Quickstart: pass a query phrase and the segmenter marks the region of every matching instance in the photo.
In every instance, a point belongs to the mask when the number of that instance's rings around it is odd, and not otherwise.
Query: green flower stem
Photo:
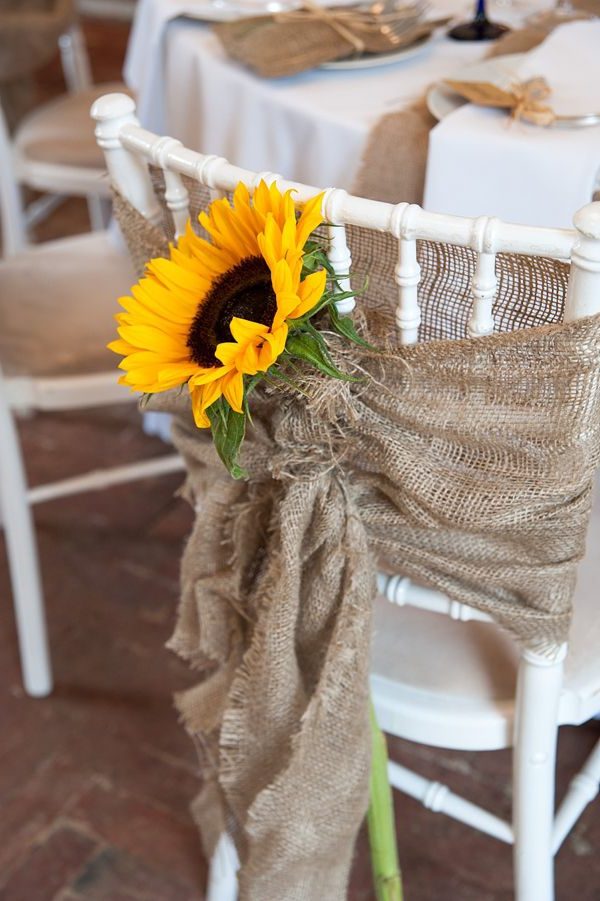
[[[386,740],[378,725],[372,703],[370,712],[372,743],[372,756],[370,782],[370,801],[367,816],[368,829],[372,868],[377,901],[403,901],[402,883],[398,859],[392,793],[388,777],[387,765],[388,761]]]

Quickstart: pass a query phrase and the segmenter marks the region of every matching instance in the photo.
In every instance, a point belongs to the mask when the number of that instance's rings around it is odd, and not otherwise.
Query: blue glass
[[[479,41],[492,40],[496,39],[510,30],[507,26],[500,24],[491,22],[487,17],[485,0],[477,0],[475,13],[475,17],[471,22],[458,25],[449,30],[448,35],[455,40],[466,41]]]

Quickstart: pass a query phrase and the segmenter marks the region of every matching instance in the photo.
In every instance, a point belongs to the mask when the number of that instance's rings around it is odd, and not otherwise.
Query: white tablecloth
[[[570,227],[574,212],[591,200],[600,168],[600,125],[583,128],[543,128],[522,122],[510,122],[505,112],[467,104],[444,119],[431,132],[424,203],[426,208],[449,214],[475,216],[491,214],[513,222],[532,225]],[[600,111],[600,19],[589,22],[567,24],[554,31],[543,44],[531,51],[519,69],[519,79],[544,75],[553,91],[548,99],[557,113],[570,114]]]
[[[125,78],[138,95],[139,114],[143,124],[152,130],[173,135],[192,148],[225,156],[236,164],[261,171],[270,170],[310,184],[351,188],[369,131],[382,115],[403,108],[422,96],[427,86],[485,53],[485,45],[457,43],[438,33],[420,54],[385,67],[350,71],[311,71],[294,77],[267,81],[257,77],[227,58],[218,40],[203,23],[189,19],[166,20],[186,8],[185,0],[140,0],[125,69]],[[466,0],[436,0],[433,14],[465,16]]]

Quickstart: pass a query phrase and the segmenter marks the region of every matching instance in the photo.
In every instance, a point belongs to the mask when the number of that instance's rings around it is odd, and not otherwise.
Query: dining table
[[[212,25],[215,20],[270,11],[272,3],[255,0],[139,0],[124,69],[125,81],[137,93],[140,122],[152,131],[173,136],[190,148],[224,157],[247,169],[281,174],[288,178],[321,187],[354,189],[374,127],[387,115],[404,111],[426,98],[430,87],[481,60],[490,49],[490,42],[461,42],[448,38],[448,23],[436,29],[428,41],[383,58],[344,60],[287,77],[264,79],[228,56]],[[591,199],[600,153],[600,127],[575,130],[542,129],[523,122],[509,124],[504,111],[476,108],[455,112],[431,130],[423,206],[433,211],[470,216],[489,215],[533,225],[570,226],[574,209]],[[489,15],[517,29],[552,6],[547,0],[491,2]],[[464,0],[433,0],[426,15],[451,21],[468,19],[473,7]],[[577,182],[573,190],[560,192],[570,177]]]

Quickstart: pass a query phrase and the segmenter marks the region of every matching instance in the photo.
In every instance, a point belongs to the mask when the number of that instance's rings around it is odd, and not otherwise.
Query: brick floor
[[[56,684],[52,698],[34,701],[25,697],[21,688],[4,546],[0,545],[0,684],[0,901],[202,901],[207,866],[187,807],[198,786],[193,748],[178,723],[171,695],[191,681],[185,666],[163,648],[172,624],[177,596],[178,559],[192,520],[187,504],[173,497],[180,478],[173,476],[45,504],[36,513]],[[407,901],[508,901],[512,897],[509,849],[452,821],[426,811],[409,798],[394,799]],[[141,433],[136,411],[120,409],[91,414],[41,415],[22,423],[21,430],[31,482],[73,473],[116,459],[125,461],[164,452],[163,444]],[[510,805],[508,752],[465,754],[439,752],[393,740],[392,755],[506,816]],[[557,858],[557,901],[598,901],[600,897],[600,808],[589,808]],[[88,22],[85,26],[97,73],[104,79],[116,77],[128,30],[121,24]],[[562,730],[559,752],[559,792],[599,735],[595,723],[581,728]],[[365,836],[361,834],[356,851],[349,901],[373,901]],[[77,231],[85,220],[85,207],[76,201],[66,204],[39,234],[45,237]],[[48,66],[39,92],[49,94],[60,87],[56,70]]]

